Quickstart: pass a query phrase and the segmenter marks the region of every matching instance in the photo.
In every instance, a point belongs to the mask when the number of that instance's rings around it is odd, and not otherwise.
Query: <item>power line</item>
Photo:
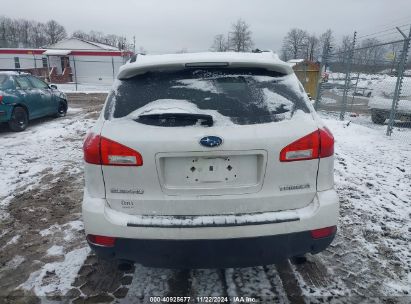
[[[410,16],[395,19],[391,19],[393,20],[387,23],[375,26],[372,28],[379,28],[392,27],[394,25],[400,23],[398,22],[403,22],[405,20],[411,20],[411,15],[408,15]],[[364,26],[363,28],[359,28],[362,29],[366,29]]]
[[[396,27],[392,27],[394,28],[391,28],[383,30],[369,34],[363,35],[358,37],[358,38],[362,38],[371,36],[391,31],[397,31]],[[401,28],[402,27],[411,25],[411,23],[407,23],[409,24],[404,24],[397,27]]]
[[[399,40],[392,41],[379,43],[380,44],[375,44],[370,46],[360,47],[361,48],[350,49],[346,51],[339,52],[330,54],[330,56],[332,56],[340,54],[348,53],[352,51],[357,51],[370,48],[374,48],[375,47],[388,45],[402,42],[405,40],[403,39]]]
[[[388,41],[387,38],[387,36],[391,36],[390,39],[396,39],[401,37],[399,32],[397,30],[396,32],[388,33],[383,34],[375,37],[370,38],[360,39],[358,44],[361,45],[362,42],[366,42],[369,39],[376,39],[379,41],[381,40],[378,38],[384,37],[385,40]]]

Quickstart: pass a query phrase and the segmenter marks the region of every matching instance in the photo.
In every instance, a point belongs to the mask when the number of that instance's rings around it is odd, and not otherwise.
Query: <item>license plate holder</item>
[[[194,157],[189,164],[189,169],[186,177],[187,181],[197,183],[209,183],[226,182],[228,183],[234,181],[238,177],[238,173],[234,164],[232,164],[230,157]]]

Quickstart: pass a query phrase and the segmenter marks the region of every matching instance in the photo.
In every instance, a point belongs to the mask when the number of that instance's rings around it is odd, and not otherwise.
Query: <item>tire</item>
[[[371,115],[371,119],[373,123],[383,125],[386,119],[386,118],[385,114],[381,112],[377,112],[373,111]]]
[[[369,93],[365,96],[367,97],[371,97],[371,92],[367,92]]]
[[[23,131],[27,128],[28,124],[28,114],[26,110],[22,107],[18,106],[13,109],[13,110],[11,118],[9,122],[8,123],[10,129],[15,132],[19,132]]]
[[[57,113],[55,115],[56,118],[61,117],[62,117],[66,116],[67,112],[67,107],[68,109],[67,102],[63,100],[64,101],[60,101]]]

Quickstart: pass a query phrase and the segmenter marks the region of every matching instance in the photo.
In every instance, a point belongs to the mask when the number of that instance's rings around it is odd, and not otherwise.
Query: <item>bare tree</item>
[[[283,47],[281,49],[281,54],[280,58],[284,61],[288,61],[290,58],[291,60],[290,55],[288,51],[284,46],[283,44]]]
[[[0,16],[0,47],[40,47],[58,42],[58,41],[67,37],[66,31],[64,27],[53,20],[51,20],[45,24],[39,22],[23,19],[16,19]],[[95,42],[102,43],[117,47],[123,50],[132,50],[133,48],[131,43],[129,43],[126,37],[117,35],[107,35],[98,31],[90,31],[89,33],[79,30],[74,32],[72,36],[77,38]]]
[[[47,39],[48,44],[54,44],[63,39],[67,37],[67,34],[65,28],[54,20],[51,20],[46,23],[45,30],[45,35]]]
[[[317,59],[318,57],[319,44],[319,40],[314,33],[313,35],[309,35],[306,40],[307,44],[307,54],[306,59],[313,61]]]
[[[306,58],[306,53],[308,42],[307,44],[308,33],[302,29],[292,28],[287,34],[283,40],[282,52],[287,54],[287,57],[294,59],[301,57]]]
[[[30,46],[38,48],[47,44],[47,40],[44,33],[45,33],[45,25],[42,23],[37,22],[33,22],[32,26],[30,30]]]
[[[88,34],[80,30],[76,30],[78,31],[73,32],[72,37],[84,40],[89,40],[89,38]]]
[[[330,49],[334,47],[334,41],[335,41],[332,30],[330,29],[327,30],[327,31],[320,35],[319,42],[320,40],[320,46],[321,50],[324,50],[326,48]]]
[[[211,50],[217,52],[226,52],[228,49],[229,48],[227,39],[225,37],[223,34],[219,34],[214,37],[214,41],[211,47]]]
[[[121,50],[132,50],[134,49],[134,45],[128,42],[127,38],[126,37],[113,34],[105,34],[101,32],[97,31],[91,31],[87,33],[84,32],[80,30],[76,30],[72,35],[72,37],[89,41],[94,42],[101,43],[116,47],[120,49]]]
[[[231,49],[237,52],[246,52],[251,50],[254,44],[252,38],[252,33],[250,29],[250,26],[242,19],[238,19],[236,23],[232,24],[232,29],[230,33],[229,34],[229,43],[230,49]]]
[[[336,58],[338,62],[343,63],[345,62],[345,58],[347,57],[348,53],[352,46],[352,39],[350,36],[346,35],[344,37],[343,35],[342,41],[340,45],[337,50],[336,54],[337,58]]]
[[[371,39],[366,39],[362,41],[360,45],[361,49],[355,52],[354,59],[358,64],[362,65],[364,70],[371,72],[376,72],[379,66],[384,65],[384,56],[387,50],[386,50],[385,46],[378,45],[382,42],[375,38],[369,38]]]
[[[16,20],[16,26],[18,30],[18,34],[19,46],[24,47],[29,47],[30,43],[29,41],[30,31],[32,27],[32,22],[29,21],[24,19],[18,19],[20,20]]]

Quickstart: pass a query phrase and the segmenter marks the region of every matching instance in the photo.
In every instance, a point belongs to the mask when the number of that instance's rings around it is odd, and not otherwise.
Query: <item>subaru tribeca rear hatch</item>
[[[302,218],[318,215],[320,205],[318,188],[332,189],[333,138],[329,131],[320,123],[295,75],[282,65],[277,69],[264,68],[261,64],[230,64],[210,62],[188,62],[182,67],[149,69],[118,81],[108,97],[100,120],[85,140],[86,182],[85,198],[97,195],[102,201],[102,223],[88,217],[82,204],[88,240],[92,247],[106,255],[141,262],[148,265],[206,267],[216,266],[218,259],[204,260],[200,250],[205,243],[212,257],[223,248],[222,241],[229,247],[231,242],[246,241],[257,242],[256,249],[243,258],[240,252],[231,252],[221,260],[220,266],[266,264],[281,258],[322,250],[333,239],[333,227],[315,244],[311,231],[317,229],[305,229]],[[326,224],[310,228],[329,228],[335,225],[338,208],[333,190],[327,196],[335,206],[331,208],[332,219],[322,220]],[[263,259],[259,249],[268,239],[277,250],[264,249]],[[98,237],[108,238],[114,243],[105,246],[99,243]],[[289,243],[291,232],[301,246]],[[104,221],[114,226],[112,230],[104,229]],[[296,232],[303,232],[308,236],[306,240]],[[287,250],[296,246],[298,250]],[[325,177],[316,178],[319,173]]]

